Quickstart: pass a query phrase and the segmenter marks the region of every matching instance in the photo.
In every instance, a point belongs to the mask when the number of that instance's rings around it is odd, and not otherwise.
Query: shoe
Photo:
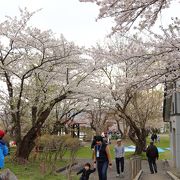
[[[157,170],[154,172],[157,173]]]
[[[121,177],[124,177],[124,172],[122,172],[121,175]]]
[[[120,175],[121,174],[117,174],[116,177],[119,177]]]
[[[154,172],[151,172],[151,174],[154,174]]]

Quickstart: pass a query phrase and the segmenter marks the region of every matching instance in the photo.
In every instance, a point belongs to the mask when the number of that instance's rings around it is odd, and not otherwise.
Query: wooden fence
[[[142,169],[141,164],[141,157],[139,156],[133,156],[130,160],[130,168],[131,176],[131,180],[133,180],[141,170]]]

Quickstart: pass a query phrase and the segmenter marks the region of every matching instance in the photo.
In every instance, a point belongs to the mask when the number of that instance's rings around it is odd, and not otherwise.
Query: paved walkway
[[[116,180],[121,179],[126,180],[130,180],[129,162],[127,159],[125,162],[125,168],[124,177],[118,177],[117,179],[116,174],[117,174],[116,172],[116,168],[114,160],[113,163],[112,169],[108,168],[108,174],[107,172],[108,178],[106,179],[111,180]],[[97,170],[96,173],[95,173],[91,176],[90,180],[98,180]]]
[[[168,167],[165,166],[163,162],[164,161],[157,161],[158,173],[154,174],[151,174],[149,168],[147,161],[142,161],[142,167],[143,173],[140,179],[141,180],[171,180],[171,179],[166,173]]]
[[[171,180],[171,179],[166,173],[166,172],[168,169],[168,167],[165,167],[163,161],[157,161],[158,173],[156,174],[151,174],[149,169],[148,162],[144,160],[142,162],[142,167],[143,173],[141,177],[140,176],[140,180]],[[120,179],[125,180],[131,180],[130,175],[131,175],[130,170],[130,164],[129,160],[125,160],[125,168],[124,177],[116,177],[116,170],[115,161],[113,161],[113,164],[112,169],[109,169],[108,167],[108,180],[116,180]],[[81,169],[86,162],[92,162],[92,160],[84,159],[79,159],[78,161],[78,165],[74,166],[73,169],[74,175]],[[96,172],[90,175],[90,180],[98,180],[97,170]]]
[[[115,161],[113,161],[112,168],[113,169],[108,168],[108,180],[116,180],[121,179],[126,180],[130,180],[130,173],[129,168],[130,170],[129,164],[129,160],[126,160],[125,163],[125,168],[124,177],[118,177],[117,179],[116,174],[116,170]],[[91,161],[86,159],[82,159],[77,161],[79,162],[78,164],[80,165],[75,166],[73,169],[74,172],[77,172],[82,166],[83,168],[83,164],[85,164],[87,162],[93,162]],[[97,171],[96,172],[90,175],[90,180],[98,180],[98,176]]]

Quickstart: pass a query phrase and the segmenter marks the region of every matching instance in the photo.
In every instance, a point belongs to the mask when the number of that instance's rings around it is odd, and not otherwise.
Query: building
[[[164,100],[163,117],[165,122],[169,122],[170,124],[170,146],[172,157],[173,162],[173,166],[180,170],[180,90],[180,81],[178,82],[174,82],[176,83],[166,85],[166,87],[164,96]],[[171,91],[170,95],[168,95],[167,91]]]

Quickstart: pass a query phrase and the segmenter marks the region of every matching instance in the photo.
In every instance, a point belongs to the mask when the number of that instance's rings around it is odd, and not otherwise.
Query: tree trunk
[[[145,133],[140,133],[140,137],[139,137],[137,142],[136,145],[135,154],[139,154],[137,155],[142,154],[142,151],[143,153],[146,148],[146,135],[143,134]]]
[[[142,129],[134,128],[130,127],[129,134],[130,139],[132,140],[136,147],[135,152],[135,154],[142,154],[142,153],[146,148],[146,131],[143,127]]]
[[[38,134],[41,129],[41,128],[45,121],[48,117],[51,111],[56,103],[59,102],[67,97],[67,94],[64,94],[52,100],[47,108],[42,112],[40,114],[35,124],[27,133],[23,138],[17,145],[16,157],[17,159],[28,160],[29,156],[35,145],[35,139],[37,138]]]
[[[96,133],[96,128],[92,122],[90,124],[91,129],[95,131]]]
[[[128,123],[124,120],[123,121],[124,136],[124,138],[125,140],[128,136],[129,127]]]
[[[117,128],[121,135],[121,138],[124,138],[124,134],[120,127],[120,123],[119,120],[116,120]]]
[[[35,125],[29,130],[27,134],[26,134],[18,145],[16,153],[16,157],[17,159],[21,159],[28,160],[29,156],[31,152],[35,146],[35,141],[38,136],[39,131],[40,131],[43,124],[47,118],[50,112],[50,109],[46,110],[48,111],[44,111],[44,113],[42,113]]]
[[[67,128],[65,124],[64,128],[65,134],[68,135],[69,133],[68,126]]]
[[[32,129],[24,136],[24,137],[22,141],[19,144],[17,148],[16,157],[17,159],[21,159],[28,160],[29,156],[31,152],[35,146],[35,142],[34,142],[37,136],[34,130],[34,133]]]
[[[138,154],[142,154],[142,152],[143,152],[145,148],[145,144],[144,144],[139,141],[136,143],[136,145],[135,154],[140,155]]]

